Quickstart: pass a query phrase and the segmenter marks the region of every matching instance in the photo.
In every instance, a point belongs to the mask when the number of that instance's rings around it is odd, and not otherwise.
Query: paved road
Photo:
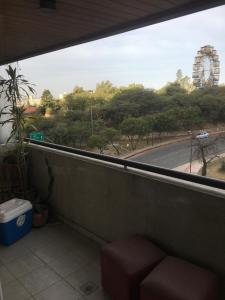
[[[129,160],[135,161],[148,164],[154,165],[171,169],[175,168],[186,163],[190,161],[190,141],[184,141],[182,142],[178,142],[170,145],[164,146],[151,150],[148,151],[137,156],[129,158]],[[218,141],[217,151],[218,154],[223,153],[225,153],[225,142],[221,140],[222,141]],[[196,157],[192,158],[196,160]]]

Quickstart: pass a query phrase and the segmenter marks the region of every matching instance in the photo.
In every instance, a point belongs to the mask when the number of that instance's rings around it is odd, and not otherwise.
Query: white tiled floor
[[[14,244],[8,247],[0,246],[0,278],[3,288],[4,300],[75,300],[110,300],[101,289],[100,278],[100,271],[99,258],[100,246],[93,241],[81,235],[69,227],[63,224],[57,224],[53,225],[48,225],[40,229],[33,229],[30,234]]]

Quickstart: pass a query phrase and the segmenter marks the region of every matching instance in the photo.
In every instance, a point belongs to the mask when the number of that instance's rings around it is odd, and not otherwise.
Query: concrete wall
[[[192,261],[217,272],[219,274],[225,275],[225,191],[202,186],[150,173],[141,172],[130,169],[125,170],[121,167],[65,153],[61,151],[53,150],[38,146],[30,146],[30,150],[33,169],[32,177],[35,184],[42,193],[46,193],[48,180],[44,158],[47,157],[52,168],[55,179],[52,203],[57,212],[66,220],[83,228],[106,240],[111,240],[121,238],[136,233],[146,234],[170,253]]]

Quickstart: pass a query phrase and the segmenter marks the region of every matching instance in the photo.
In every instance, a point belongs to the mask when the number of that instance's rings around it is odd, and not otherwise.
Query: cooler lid
[[[31,209],[32,209],[32,207],[31,203],[27,200],[22,199],[14,198],[2,204],[0,204],[0,223],[3,223],[7,221],[11,220],[16,217]]]

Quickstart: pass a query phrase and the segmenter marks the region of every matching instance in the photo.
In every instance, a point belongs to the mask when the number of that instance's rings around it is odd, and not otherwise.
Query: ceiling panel
[[[108,36],[144,26],[149,25],[183,15],[219,5],[225,4],[225,0],[103,0],[56,0],[56,10],[44,10],[39,8],[39,0],[0,0],[0,64],[8,63],[14,61],[44,53]]]

